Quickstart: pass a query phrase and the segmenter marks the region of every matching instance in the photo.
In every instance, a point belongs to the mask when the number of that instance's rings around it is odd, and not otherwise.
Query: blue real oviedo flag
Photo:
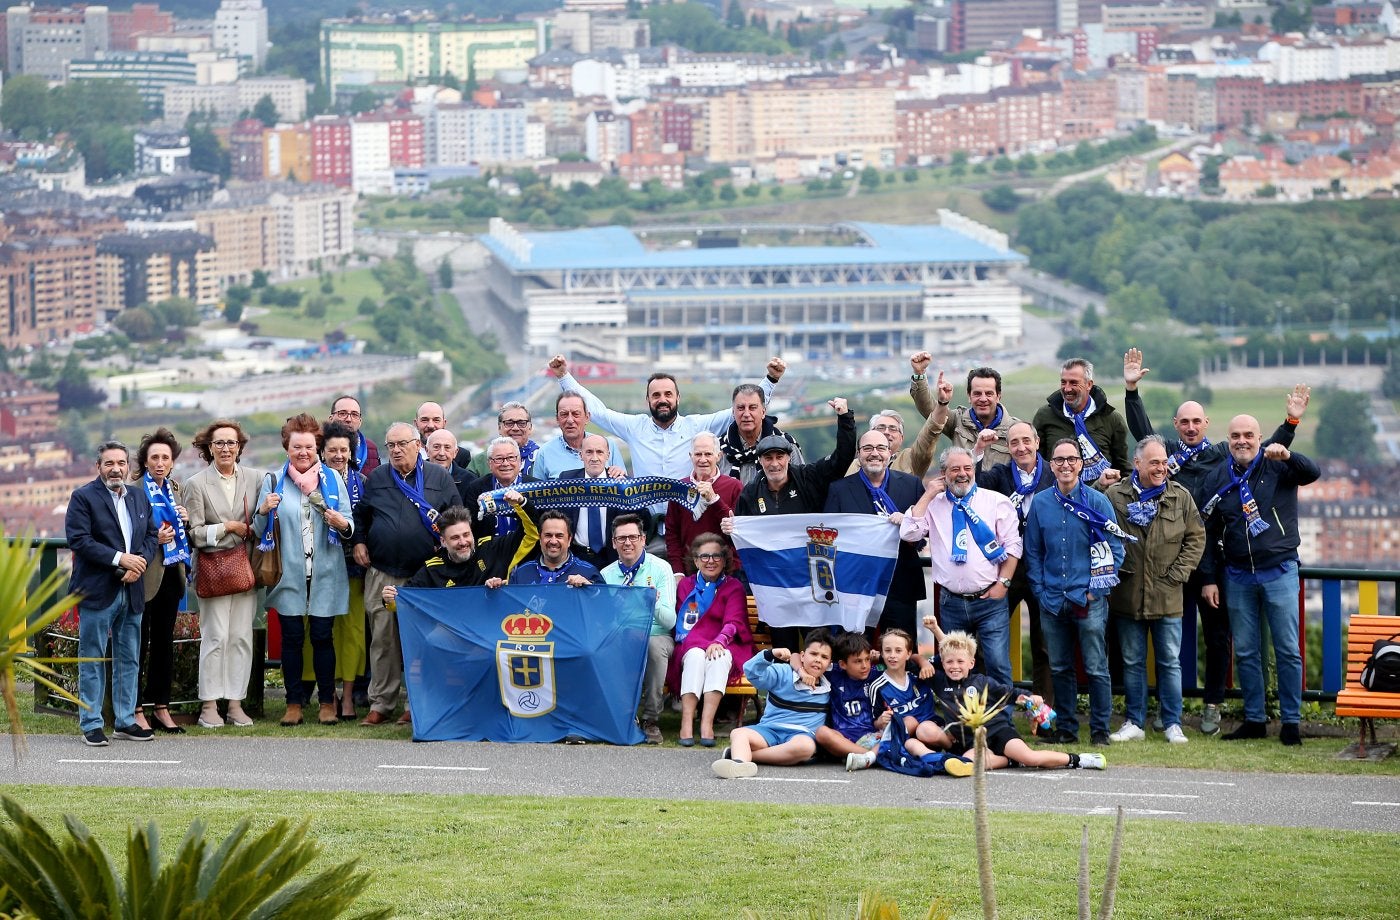
[[[899,546],[899,530],[882,515],[835,513],[734,517],[733,537],[762,620],[775,627],[840,625],[849,631],[861,631],[878,621],[895,568]]]
[[[416,741],[554,742],[571,735],[617,744],[638,744],[645,738],[635,721],[656,597],[652,588],[595,585],[581,588],[557,585],[399,589],[397,601],[399,626]]]

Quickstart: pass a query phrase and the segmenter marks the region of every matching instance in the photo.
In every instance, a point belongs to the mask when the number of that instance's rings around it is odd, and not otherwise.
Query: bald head
[[[441,405],[435,402],[425,402],[418,407],[415,423],[421,438],[425,441],[433,432],[445,427],[444,411]]]
[[[604,436],[597,434],[588,434],[583,438],[580,448],[580,457],[583,463],[586,475],[593,476],[602,476],[605,472],[610,452],[610,445]]]
[[[1202,405],[1195,401],[1186,401],[1179,406],[1173,419],[1173,425],[1182,443],[1189,447],[1195,447],[1205,439],[1209,424],[1209,420]]]
[[[427,451],[429,461],[446,469],[451,469],[456,456],[458,445],[457,440],[451,432],[445,429],[439,429],[432,432],[427,438],[424,445]]]
[[[1014,424],[1007,429],[1008,451],[1017,467],[1026,472],[1033,472],[1036,466],[1040,443],[1039,435],[1031,424],[1023,421]]]
[[[1230,454],[1235,463],[1244,466],[1252,462],[1259,451],[1261,442],[1261,429],[1257,419],[1249,415],[1238,415],[1230,420],[1227,434]]]

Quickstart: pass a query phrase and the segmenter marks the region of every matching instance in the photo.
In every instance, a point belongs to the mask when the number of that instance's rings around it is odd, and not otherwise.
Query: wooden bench
[[[1400,693],[1385,693],[1366,690],[1359,683],[1360,672],[1372,652],[1374,641],[1388,638],[1400,632],[1400,617],[1352,615],[1348,626],[1345,688],[1337,695],[1335,711],[1338,716],[1351,716],[1360,718],[1358,756],[1366,757],[1366,734],[1369,726],[1371,744],[1376,745],[1374,718],[1400,718]]]
[[[756,690],[742,673],[730,681],[726,688],[726,695],[740,697],[739,709],[736,724],[742,727],[749,700],[754,699],[756,713],[761,717],[762,709]],[[747,600],[747,615],[749,628],[753,639],[753,648],[756,655],[772,647],[771,637],[765,625],[760,622],[755,599],[751,595]]]

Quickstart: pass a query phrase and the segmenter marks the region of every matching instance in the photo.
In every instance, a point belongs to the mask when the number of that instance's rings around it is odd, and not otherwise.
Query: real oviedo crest
[[[808,539],[807,546],[810,579],[814,601],[833,606],[838,603],[835,572],[837,557],[836,542],[839,530],[819,524],[807,528]]]
[[[502,701],[512,715],[523,718],[539,717],[553,711],[556,705],[556,690],[553,651],[555,644],[546,640],[554,624],[547,616],[527,610],[508,616],[502,621],[501,627],[507,638],[498,642],[496,656],[498,680]]]

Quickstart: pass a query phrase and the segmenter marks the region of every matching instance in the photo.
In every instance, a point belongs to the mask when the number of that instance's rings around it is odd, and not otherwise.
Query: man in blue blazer
[[[642,517],[642,531],[647,532],[650,522],[650,513],[644,508],[639,513],[613,507],[590,506],[563,510],[569,518],[574,536],[574,552],[600,570],[618,559],[618,555],[609,538],[614,519],[622,514],[635,513]],[[604,436],[589,434],[583,440],[579,449],[584,467],[562,471],[557,479],[606,479],[625,474],[624,470],[607,467],[609,443]]]
[[[143,573],[157,552],[158,542],[175,538],[173,532],[158,534],[145,490],[128,485],[128,450],[122,443],[108,440],[98,447],[97,478],[76,490],[70,498],[65,521],[66,540],[72,553],[71,591],[79,594],[79,657],[105,660],[109,631],[111,640],[114,735],[124,740],[147,741],[153,738],[153,730],[139,727],[133,719],[137,706],[141,617],[144,610]],[[103,731],[106,663],[99,660],[79,663],[80,729],[88,746],[106,746],[109,742]]]
[[[893,457],[890,440],[883,431],[871,430],[862,435],[858,443],[856,460],[858,467],[857,472],[833,483],[829,488],[824,512],[880,514],[887,517],[893,526],[899,526],[905,512],[917,502],[923,493],[923,485],[918,477],[888,468]],[[881,632],[890,628],[902,628],[912,637],[917,636],[917,603],[926,597],[924,573],[919,556],[920,544],[901,542],[894,573],[877,629]]]

